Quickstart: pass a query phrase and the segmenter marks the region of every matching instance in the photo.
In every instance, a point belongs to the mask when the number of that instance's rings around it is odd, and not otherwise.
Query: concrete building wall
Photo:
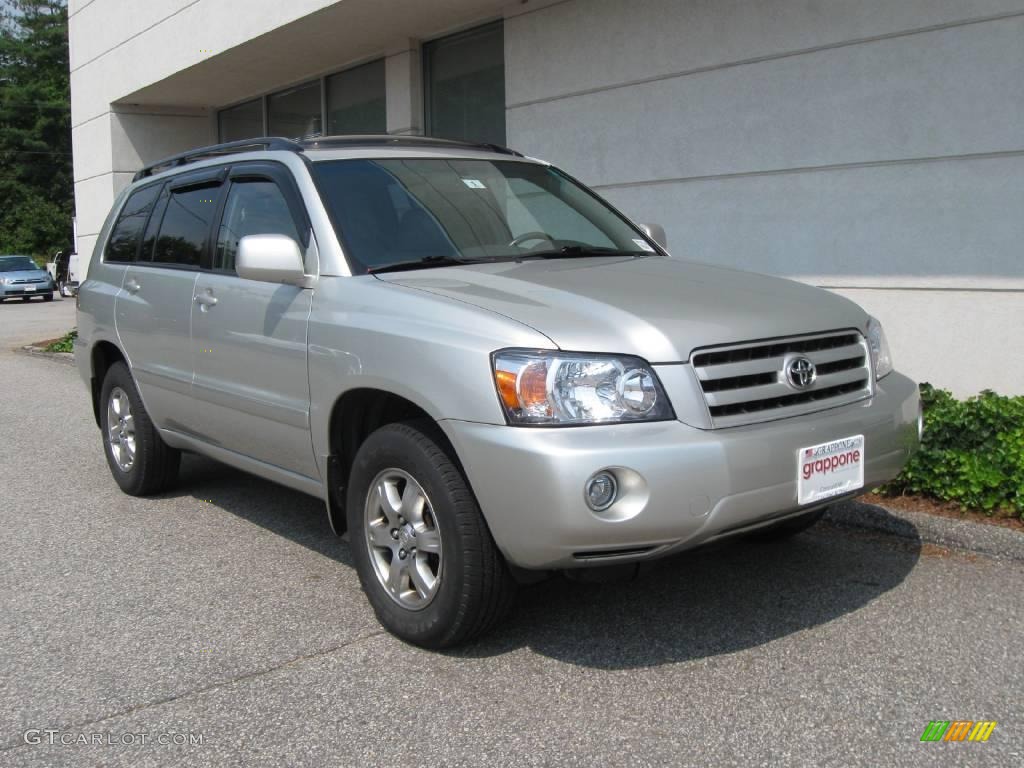
[[[289,0],[285,3],[266,0],[69,0],[69,24],[76,207],[79,226],[78,250],[87,261],[112,200],[140,166],[174,153],[216,142],[216,109],[376,58],[387,57],[389,129],[397,133],[416,133],[422,130],[422,101],[420,97],[418,39],[502,17],[503,0]]]
[[[845,293],[883,319],[901,367],[911,375],[968,394],[985,387],[1024,393],[1024,356],[1010,352],[1024,328],[1024,34],[1024,3],[1020,0],[818,0],[770,0],[765,2],[677,0],[574,0],[507,20],[506,39],[509,143],[567,168],[636,218],[665,225],[674,255],[800,279]]]
[[[1024,393],[1024,355],[1013,353],[1024,322],[1024,63],[1024,0],[527,0],[293,0],[285,4],[261,0],[70,0],[73,138],[80,252],[87,257],[113,198],[142,164],[216,139],[216,109],[376,58],[386,58],[387,130],[407,135],[423,132],[420,41],[504,17],[508,143],[529,154],[550,159],[602,192],[633,217],[665,225],[673,254],[800,279],[847,294],[884,320],[902,370],[967,395],[983,387]]]

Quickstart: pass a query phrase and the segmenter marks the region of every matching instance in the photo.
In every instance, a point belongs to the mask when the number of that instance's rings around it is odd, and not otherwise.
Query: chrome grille
[[[12,284],[38,284],[46,282],[46,278],[33,278],[29,279],[15,279]]]
[[[691,363],[704,395],[714,429],[790,417],[851,403],[871,396],[873,390],[869,351],[864,337],[857,331],[838,331],[807,336],[754,342],[699,350],[692,355]],[[801,388],[789,382],[787,368],[792,360],[803,357],[809,359],[816,367],[816,378],[808,387]]]

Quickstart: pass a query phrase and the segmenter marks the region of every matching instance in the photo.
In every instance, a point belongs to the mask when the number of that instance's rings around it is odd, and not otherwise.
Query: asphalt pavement
[[[9,351],[27,342],[60,335],[74,324],[73,301],[0,307],[0,766],[71,766],[578,765],[1008,766],[1024,759],[1024,666],[1019,662],[1024,626],[1024,561],[971,549],[972,535],[963,535],[940,547],[922,538],[914,521],[861,505],[785,543],[727,543],[660,562],[629,583],[582,584],[559,577],[523,591],[515,614],[487,639],[454,653],[432,653],[409,647],[381,631],[359,589],[347,544],[329,533],[321,502],[197,457],[186,457],[177,491],[144,501],[123,496],[110,478],[84,387],[73,367]],[[997,720],[988,743],[921,743],[920,736],[931,720]],[[882,522],[875,531],[843,523],[859,516]]]

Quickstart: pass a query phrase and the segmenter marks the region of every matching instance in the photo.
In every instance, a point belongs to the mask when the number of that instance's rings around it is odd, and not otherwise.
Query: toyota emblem
[[[786,377],[791,387],[800,390],[805,390],[811,386],[816,380],[817,374],[816,366],[812,361],[805,357],[796,357],[789,361],[786,367]]]

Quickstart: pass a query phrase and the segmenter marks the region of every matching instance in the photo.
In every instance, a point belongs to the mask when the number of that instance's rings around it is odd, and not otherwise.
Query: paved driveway
[[[0,306],[0,531],[0,766],[163,765],[719,765],[1020,765],[1024,751],[1024,667],[1021,663],[1023,564],[924,545],[905,529],[903,538],[824,525],[787,543],[723,545],[664,562],[630,584],[579,584],[558,578],[525,591],[514,618],[483,642],[456,653],[432,654],[406,646],[381,631],[362,597],[346,543],[331,537],[319,502],[202,459],[186,458],[179,491],[143,501],[121,495],[108,474],[84,389],[72,367],[7,352],[17,341],[60,333],[70,322],[72,301],[42,306]],[[986,744],[920,743],[928,721],[995,719],[999,724]],[[200,740],[196,745],[160,745],[160,735]],[[120,742],[50,746],[52,739]]]
[[[0,303],[0,353],[5,353],[17,346],[60,337],[75,326],[75,300],[71,298],[62,298],[55,294],[54,300],[48,303],[38,298],[25,302],[21,300],[9,299]],[[3,358],[5,365],[10,362],[9,358]]]

